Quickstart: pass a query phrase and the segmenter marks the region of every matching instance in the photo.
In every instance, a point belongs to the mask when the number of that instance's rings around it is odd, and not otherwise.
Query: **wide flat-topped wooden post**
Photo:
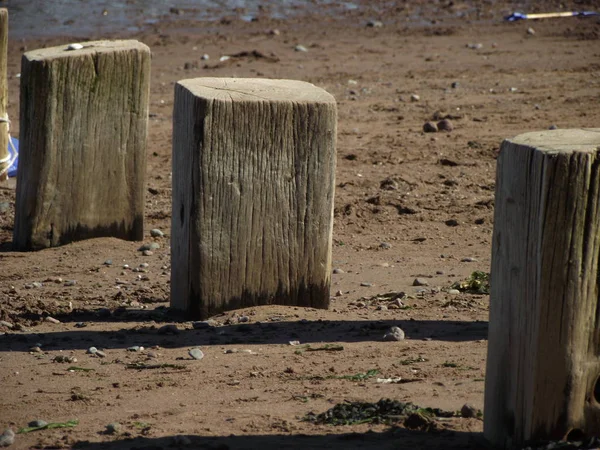
[[[87,42],[31,51],[23,55],[21,73],[20,110],[20,151],[17,181],[14,247],[19,250],[41,249],[87,238],[109,236],[130,240],[141,240],[143,235],[144,188],[150,71],[150,52],[147,46],[135,40]]]
[[[527,133],[503,142],[498,160],[492,256],[489,341],[485,392],[484,435],[497,448],[519,448],[529,441],[565,439],[574,440],[600,435],[600,310],[599,306],[600,210],[600,129],[575,129]]]
[[[327,309],[329,300],[337,114],[335,100],[331,95],[309,83],[286,80],[200,78],[180,81],[175,88],[173,140],[173,187],[171,295],[171,307],[186,311],[190,318],[205,318],[220,311],[255,305],[274,304],[308,306]]]

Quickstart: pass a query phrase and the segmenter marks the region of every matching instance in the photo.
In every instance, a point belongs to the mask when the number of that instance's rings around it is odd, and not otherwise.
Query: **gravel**
[[[13,444],[15,440],[15,434],[12,429],[6,429],[2,435],[0,435],[0,447],[7,447]]]
[[[405,339],[405,334],[403,330],[399,327],[395,326],[393,326],[384,334],[383,339],[385,341],[400,341]]]
[[[437,125],[433,122],[426,122],[423,126],[423,131],[426,133],[430,133],[439,131],[438,130]]]
[[[422,278],[415,278],[412,285],[415,286],[428,286],[429,284],[429,283],[426,279]]]
[[[204,355],[204,353],[198,348],[193,348],[188,351],[189,356],[196,360],[200,360],[203,359]]]
[[[150,231],[150,235],[153,237],[163,237],[164,235],[164,233],[159,229],[153,229]]]

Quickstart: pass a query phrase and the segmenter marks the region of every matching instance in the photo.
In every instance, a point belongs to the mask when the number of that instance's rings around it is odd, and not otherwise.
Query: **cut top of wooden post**
[[[53,47],[32,50],[27,52],[23,56],[29,61],[47,61],[65,57],[93,55],[112,52],[120,50],[137,50],[149,53],[149,47],[142,43],[136,40],[99,40],[80,43],[74,43]]]
[[[525,133],[507,140],[513,144],[531,147],[543,152],[554,153],[552,152],[569,153],[578,152],[593,153],[600,150],[600,128],[583,128],[579,129],[560,129]]]
[[[294,80],[231,78],[195,78],[177,82],[195,95],[210,100],[229,101],[258,101],[262,100],[272,102],[288,102],[335,103],[334,97],[324,90],[306,82]]]

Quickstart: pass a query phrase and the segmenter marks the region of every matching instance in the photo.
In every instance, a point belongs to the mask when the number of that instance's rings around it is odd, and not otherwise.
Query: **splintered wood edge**
[[[146,45],[136,40],[101,40],[85,42],[64,44],[60,46],[38,49],[24,53],[24,57],[31,61],[46,60],[58,58],[105,53],[122,50],[138,50],[150,53],[150,48]],[[77,48],[80,44],[81,48]]]
[[[247,101],[251,100],[258,101],[281,102],[322,103],[335,103],[335,98],[325,90],[310,83],[296,80],[247,78],[207,78],[184,79],[176,83],[189,91],[192,95],[203,98],[221,101]]]
[[[572,153],[576,152],[587,153],[594,153],[600,151],[600,128],[582,128],[580,129],[562,129],[533,132],[524,133],[506,141],[514,145],[531,147],[543,152],[552,153]]]

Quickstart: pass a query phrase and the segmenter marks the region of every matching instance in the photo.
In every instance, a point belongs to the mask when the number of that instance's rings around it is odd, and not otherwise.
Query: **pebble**
[[[143,251],[142,252],[143,256],[151,256],[153,255],[153,251],[149,250],[145,250]]]
[[[59,320],[54,318],[50,316],[46,316],[48,317],[45,317],[45,321],[55,324],[62,323]]]
[[[0,326],[6,327],[7,328],[11,329],[15,326],[11,323],[6,321],[0,321]]]
[[[211,328],[211,324],[207,321],[198,321],[192,323],[192,327],[199,330],[202,329],[207,329]]]
[[[87,327],[87,323],[83,322],[78,322],[73,325],[77,328],[82,328]]]
[[[343,291],[339,290],[335,293],[335,295],[336,297],[343,296]]]
[[[127,351],[134,352],[139,352],[144,350],[144,347],[135,345],[137,346],[132,346],[127,348]]]
[[[391,249],[392,247],[393,246],[389,243],[387,242],[383,242],[381,243],[380,243],[379,247],[383,249]]]
[[[145,263],[141,263],[139,266],[139,268],[145,269],[149,267],[149,264],[144,262]]]
[[[106,432],[110,434],[113,434],[118,433],[121,428],[121,425],[122,424],[114,422],[116,423],[111,423],[106,426]]]
[[[107,259],[103,264],[106,266],[111,266],[113,263],[114,262],[110,259]]]
[[[452,82],[451,84],[451,88],[456,89],[459,85],[459,83],[457,82]]]
[[[71,51],[74,50],[78,50],[83,48],[83,45],[79,43],[73,43],[68,45],[67,50]]]
[[[238,322],[240,323],[244,323],[249,322],[250,318],[247,316],[243,315],[243,316],[238,317]]]
[[[371,20],[367,22],[367,27],[375,28],[379,28],[383,27],[383,23],[380,21],[375,20]]]
[[[101,358],[105,358],[106,357],[106,353],[100,350],[97,350],[95,354],[97,356]]]
[[[458,221],[455,219],[448,219],[450,220],[446,220],[445,223],[447,226],[454,227],[459,225]]]
[[[437,123],[437,127],[439,131],[446,131],[450,132],[454,129],[453,125],[451,121],[447,119],[443,119]]]
[[[210,56],[208,54],[204,54],[201,56],[201,60],[205,60],[205,61],[210,59]]]
[[[138,249],[138,251],[153,250],[159,249],[161,245],[155,242],[151,242],[143,245]]]
[[[464,404],[461,409],[461,416],[464,418],[472,418],[477,416],[477,409],[473,406],[469,404]]]
[[[532,27],[529,27],[527,30],[527,34],[531,35],[535,35],[536,32],[535,31]]]
[[[29,428],[30,427],[37,427],[35,428],[47,426],[48,424],[49,423],[43,420],[35,420],[28,423]]]
[[[159,328],[157,332],[159,334],[169,334],[178,335],[180,332],[176,325],[170,324],[169,325],[165,325]]]
[[[200,360],[203,359],[204,355],[204,353],[198,348],[193,348],[188,351],[189,356],[196,360]]]
[[[41,348],[41,346],[34,346],[30,348],[29,351],[33,353],[41,353],[43,352]]]
[[[53,358],[54,363],[55,362],[60,363],[73,363],[77,362],[77,358],[72,356],[64,355],[58,355]]]
[[[66,282],[65,280],[64,286],[74,286],[78,283],[77,282],[76,280],[67,280]]]
[[[385,305],[378,305],[376,309],[382,311],[387,311],[388,309],[389,308]]]
[[[366,282],[362,282],[361,281],[360,286],[367,287],[372,287],[373,285],[372,283]]]
[[[150,231],[150,235],[153,237],[163,237],[164,235],[164,233],[159,229],[153,229]]]
[[[8,211],[10,207],[10,203],[8,202],[0,202],[0,213],[3,213]]]
[[[416,94],[411,94],[410,98],[411,102],[418,102],[420,100],[420,96]]]
[[[460,291],[456,289],[450,289],[446,292],[450,295],[459,295],[460,293]]]
[[[461,262],[477,262],[477,259],[472,257],[466,257],[461,259]]]
[[[405,339],[405,334],[403,330],[399,327],[395,326],[393,326],[384,334],[383,339],[385,341],[399,341]]]
[[[97,348],[92,346],[93,347],[88,348],[87,352],[85,353],[90,354],[96,354],[98,352]]]
[[[429,284],[429,283],[426,279],[422,278],[415,278],[412,285],[415,286],[428,286]]]
[[[346,272],[342,269],[338,268],[334,268],[333,270],[333,274],[342,274]]]
[[[40,282],[34,282],[30,284],[32,285],[32,287],[36,288],[40,288],[44,285]]]
[[[483,44],[479,43],[469,43],[468,45],[467,43],[467,48],[477,50],[483,48]]]
[[[437,126],[435,123],[431,122],[426,122],[423,126],[423,131],[426,133],[437,132],[438,130]]]
[[[298,52],[308,52],[308,49],[302,45],[296,45],[294,49]]]
[[[558,126],[553,124],[551,125],[550,125],[548,129],[550,130],[554,130],[558,129]]]
[[[7,447],[13,444],[15,440],[15,434],[12,429],[6,429],[2,435],[0,435],[0,447]]]

